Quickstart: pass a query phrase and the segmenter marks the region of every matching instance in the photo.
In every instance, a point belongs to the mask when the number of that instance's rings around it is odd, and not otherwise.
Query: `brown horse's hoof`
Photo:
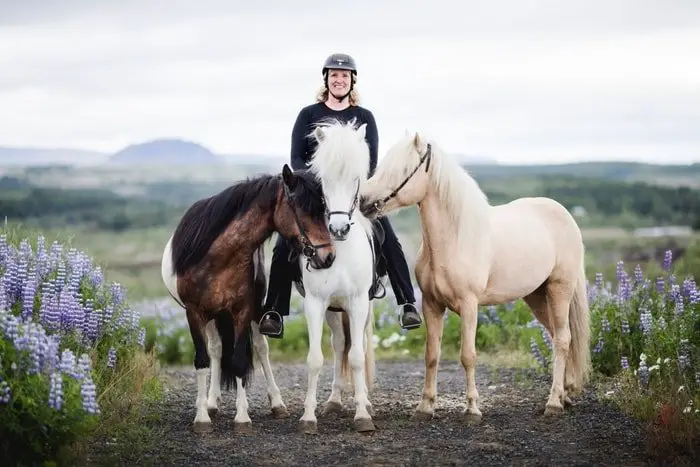
[[[329,401],[331,402],[326,402],[322,413],[324,416],[336,413],[341,413],[343,412],[343,408],[342,404],[339,403],[334,401]]]
[[[195,433],[209,433],[213,431],[213,427],[211,422],[194,422],[192,428]]]
[[[474,413],[465,411],[463,413],[463,417],[464,421],[467,426],[472,426],[480,424],[482,420],[482,414],[478,413]]]
[[[290,415],[288,411],[285,406],[280,406],[276,407],[272,407],[271,410],[274,418],[277,419],[284,419],[289,417]]]
[[[307,434],[318,434],[317,423],[316,421],[301,420],[299,423],[299,429],[302,433]]]
[[[253,422],[249,421],[247,422],[234,422],[234,433],[241,434],[253,434],[252,423]]]
[[[434,413],[432,412],[427,412],[415,410],[411,418],[415,421],[423,422],[432,420]]]
[[[372,432],[376,430],[375,426],[372,420],[373,419],[366,418],[356,419],[353,421],[354,429],[358,432],[364,433],[365,432]]]

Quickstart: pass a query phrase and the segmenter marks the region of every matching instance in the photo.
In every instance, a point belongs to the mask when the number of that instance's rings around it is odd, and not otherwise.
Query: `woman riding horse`
[[[354,59],[346,54],[333,54],[326,59],[322,71],[324,84],[317,96],[317,102],[302,109],[299,113],[293,128],[291,147],[291,167],[295,170],[306,168],[309,160],[315,149],[315,142],[306,137],[317,123],[329,118],[333,118],[346,122],[355,119],[357,124],[367,123],[366,137],[370,150],[370,161],[369,176],[373,175],[378,159],[378,131],[372,111],[359,106],[359,96],[354,88],[357,72]],[[288,316],[294,270],[289,258],[290,250],[286,241],[279,236],[273,251],[270,276],[270,286],[265,305],[265,313],[260,322],[260,332],[268,336],[279,338],[283,335],[283,316]],[[414,329],[420,327],[422,320],[415,306],[415,299],[409,271],[401,246],[388,218],[382,216],[379,220],[385,234],[382,250],[387,262],[387,272],[400,309],[400,325],[405,329]]]

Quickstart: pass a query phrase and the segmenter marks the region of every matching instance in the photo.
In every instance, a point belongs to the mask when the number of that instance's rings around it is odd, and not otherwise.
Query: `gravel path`
[[[477,368],[477,383],[481,397],[482,423],[476,426],[466,426],[461,416],[463,395],[465,390],[463,369],[457,361],[443,361],[439,370],[438,401],[434,420],[424,422],[413,421],[410,417],[420,397],[423,381],[423,362],[381,362],[377,364],[376,385],[371,395],[376,431],[370,434],[357,434],[352,427],[353,410],[350,391],[343,392],[345,411],[342,415],[320,416],[323,403],[329,395],[332,372],[330,362],[324,366],[319,385],[318,435],[306,435],[298,432],[298,421],[303,411],[306,383],[306,367],[302,364],[273,364],[275,375],[291,417],[280,420],[272,418],[267,399],[262,373],[257,373],[248,393],[253,430],[253,435],[236,435],[232,429],[235,407],[235,394],[224,393],[219,412],[213,420],[214,431],[208,434],[194,434],[191,429],[196,391],[194,370],[190,367],[165,368],[168,392],[156,429],[162,432],[156,447],[143,460],[146,464],[165,465],[448,465],[619,465],[632,466],[649,464],[643,427],[621,413],[606,401],[597,400],[592,391],[580,398],[559,419],[547,419],[542,414],[551,379],[526,370]]]

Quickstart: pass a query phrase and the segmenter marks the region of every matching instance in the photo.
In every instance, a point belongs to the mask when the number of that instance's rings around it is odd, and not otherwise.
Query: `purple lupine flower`
[[[540,326],[541,333],[543,340],[549,349],[552,350],[553,347],[551,338],[548,332],[544,326],[540,324],[539,328]]]
[[[625,271],[622,271],[621,275],[619,279],[618,288],[618,303],[622,304],[628,301],[632,296],[632,288],[631,281],[629,277]]]
[[[662,276],[658,276],[656,280],[656,289],[659,294],[660,294],[664,293],[665,289],[665,280]]]
[[[594,346],[593,352],[597,354],[601,352],[603,352],[602,351],[604,347],[604,340],[602,335],[599,335],[598,340],[595,347]]]
[[[635,267],[634,272],[635,284],[637,285],[641,285],[644,281],[644,277],[643,272],[641,267],[638,263]]]
[[[143,326],[140,330],[138,337],[138,344],[142,349],[145,345],[146,333],[146,330]]]
[[[22,292],[22,318],[25,320],[29,319],[33,314],[35,298],[38,285],[36,273],[34,268],[31,268],[28,272],[26,281],[23,285]]]
[[[610,332],[610,324],[606,316],[603,316],[601,320],[601,326],[603,333],[607,333],[606,334]]]
[[[82,381],[81,388],[81,395],[83,399],[83,407],[86,412],[90,414],[99,414],[100,412],[98,404],[96,398],[96,387],[90,375],[89,375]]]
[[[682,300],[680,300],[675,303],[675,311],[676,315],[681,316],[684,314],[684,304]]]
[[[52,408],[60,411],[63,405],[63,377],[61,371],[54,371],[50,377],[50,384],[48,405]]]
[[[540,350],[539,346],[536,341],[532,336],[531,338],[530,344],[531,348],[531,352],[533,356],[536,360],[541,366],[545,366],[546,365],[546,361]]]
[[[690,352],[688,346],[688,339],[682,339],[679,344],[678,357],[678,364],[681,372],[690,367],[691,362],[690,361]]]
[[[597,272],[595,276],[595,286],[598,291],[602,291],[603,290],[604,282],[603,274],[601,272]]]
[[[113,368],[115,366],[117,357],[116,349],[113,347],[111,347],[108,352],[108,358],[107,365],[109,368]]]
[[[618,260],[616,264],[616,280],[619,282],[622,278],[625,273],[624,267],[624,263],[622,260]]]
[[[682,294],[681,296],[680,286],[677,284],[673,284],[670,289],[669,296],[672,301],[677,302],[682,300]]]
[[[672,252],[669,248],[669,250],[666,250],[663,261],[663,265],[662,266],[665,271],[670,271],[672,263]]]
[[[641,386],[645,388],[648,386],[649,378],[649,371],[646,362],[646,355],[642,354],[640,357],[640,363],[638,369],[637,375],[639,379]]]
[[[12,392],[7,382],[3,380],[0,375],[0,404],[5,405],[9,404],[11,398]]]
[[[624,317],[621,320],[621,330],[623,334],[628,334],[630,333],[630,329],[628,320]]]
[[[624,370],[630,369],[629,368],[628,360],[626,356],[622,356],[621,359],[621,368]]]
[[[644,335],[648,335],[651,331],[652,327],[652,314],[648,308],[644,307],[645,308],[641,308],[640,319],[640,324]]]

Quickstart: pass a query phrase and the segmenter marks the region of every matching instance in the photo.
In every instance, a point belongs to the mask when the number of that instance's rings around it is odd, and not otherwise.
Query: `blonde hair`
[[[360,98],[359,94],[355,88],[357,81],[357,76],[353,74],[352,77],[352,89],[348,97],[349,102],[351,106],[360,106]],[[325,87],[325,81],[318,90],[316,94],[316,102],[318,103],[327,102],[329,95],[329,90]]]

